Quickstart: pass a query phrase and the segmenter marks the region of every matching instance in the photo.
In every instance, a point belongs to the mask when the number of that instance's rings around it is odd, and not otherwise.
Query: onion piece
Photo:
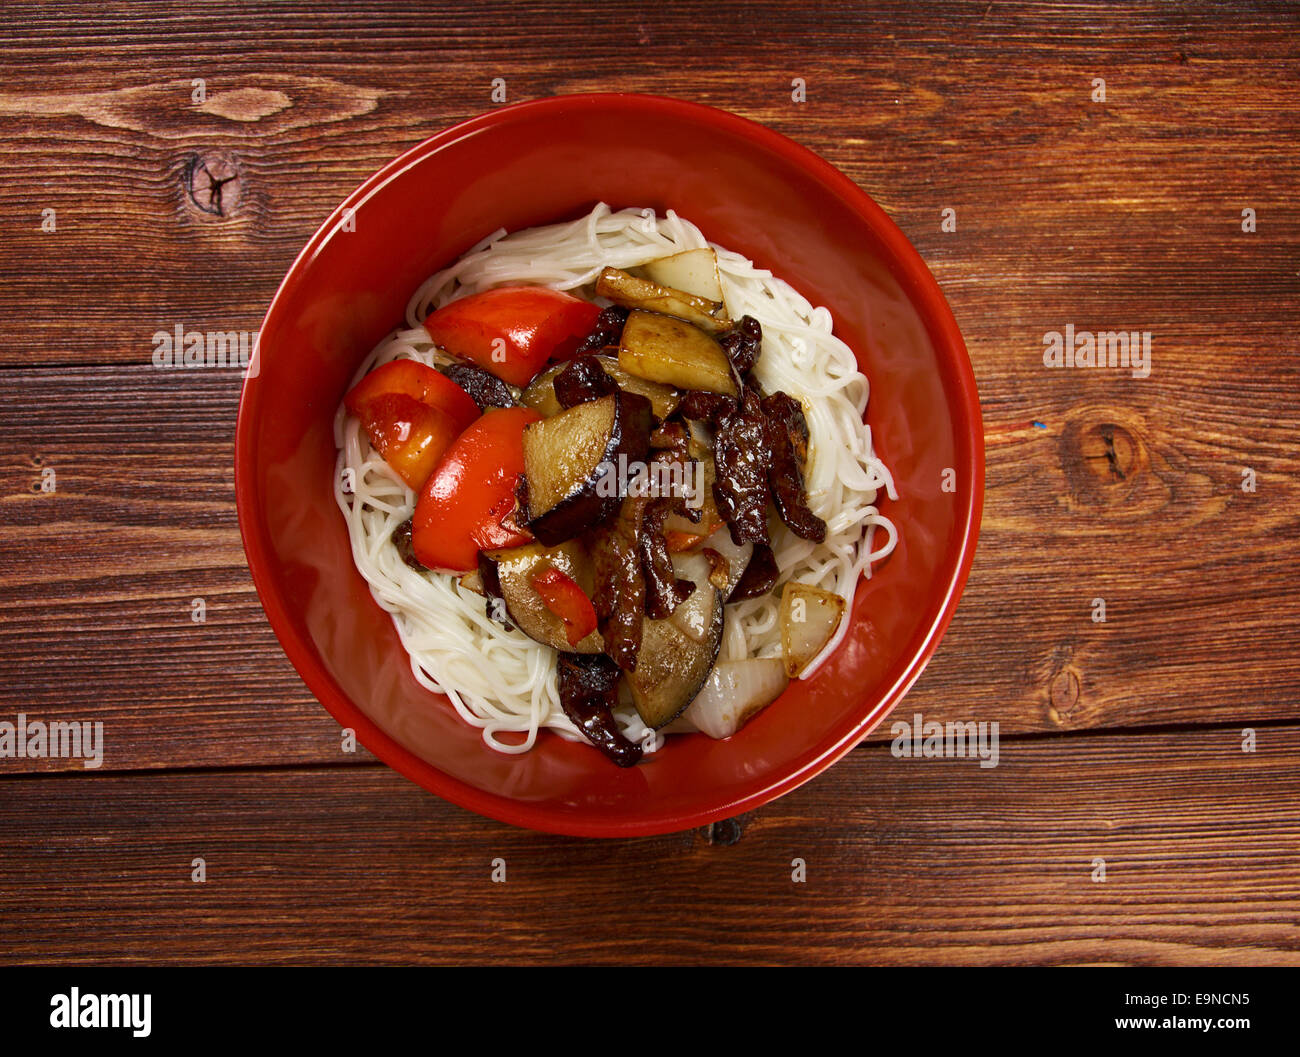
[[[723,302],[723,292],[718,270],[716,254],[710,247],[684,251],[648,262],[639,269],[646,278],[662,286],[672,288],[715,302]]]
[[[714,617],[713,589],[707,584],[711,567],[707,558],[701,553],[683,553],[670,556],[676,577],[690,580],[696,584],[696,590],[682,602],[678,604],[667,619],[683,633],[696,642],[707,642],[712,636]]]
[[[709,548],[718,552],[728,563],[728,578],[723,590],[724,599],[729,596],[739,582],[752,556],[754,547],[749,543],[737,545],[731,539],[729,529],[724,526],[705,540],[702,544],[702,548]]]
[[[776,658],[750,658],[716,664],[703,687],[678,721],[715,739],[727,738],[734,734],[747,722],[780,696],[789,683],[782,662]]]
[[[781,598],[780,617],[782,648],[786,672],[790,678],[797,678],[814,661],[834,635],[845,612],[845,602],[841,596],[814,586],[792,581],[785,585]]]

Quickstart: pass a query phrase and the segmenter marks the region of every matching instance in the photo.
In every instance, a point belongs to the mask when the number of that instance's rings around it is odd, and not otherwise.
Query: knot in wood
[[[1081,503],[1091,506],[1113,506],[1124,502],[1133,491],[1147,464],[1146,452],[1136,433],[1130,428],[1111,419],[1103,418],[1089,422],[1076,421],[1068,423],[1061,436],[1061,456],[1063,468],[1072,493]]]
[[[224,152],[206,152],[190,156],[183,170],[183,179],[187,198],[201,212],[210,216],[229,217],[237,208],[240,196],[240,173],[235,157]]]
[[[1079,702],[1081,694],[1081,679],[1076,669],[1070,665],[1057,671],[1053,677],[1049,687],[1048,717],[1057,727],[1066,725]]]
[[[705,829],[706,836],[710,844],[730,846],[738,842],[743,832],[743,828],[738,818],[732,818],[710,824]]]

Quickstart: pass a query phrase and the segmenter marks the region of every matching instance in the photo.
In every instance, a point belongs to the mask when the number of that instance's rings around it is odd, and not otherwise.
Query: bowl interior
[[[431,790],[474,810],[510,822],[564,833],[619,835],[669,831],[733,815],[794,787],[851,747],[892,707],[924,665],[953,610],[972,554],[982,491],[983,457],[977,398],[962,341],[932,277],[898,230],[851,182],[815,156],[769,130],[718,111],[648,96],[577,96],[510,107],[442,133],[403,156],[359,188],[311,241],[284,281],[264,324],[254,369],[245,383],[237,435],[237,490],[242,531],[259,594],[285,650],[317,697],[379,757]],[[418,686],[390,619],[376,604],[352,561],[347,533],[333,500],[333,414],[358,363],[403,317],[406,301],[421,281],[498,226],[510,230],[582,215],[596,203],[677,210],[717,243],[743,253],[833,313],[837,334],[854,349],[873,389],[867,415],[877,449],[893,472],[901,500],[880,502],[901,531],[898,549],[859,590],[846,641],[814,678],[798,683],[732,739],[678,738],[635,769],[616,769],[593,749],[545,734],[534,752],[512,757],[490,751],[444,700]],[[940,487],[948,468],[955,470],[955,492]]]

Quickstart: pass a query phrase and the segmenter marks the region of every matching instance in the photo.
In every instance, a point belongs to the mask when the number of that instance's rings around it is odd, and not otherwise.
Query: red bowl
[[[265,611],[290,660],[324,706],[382,761],[441,797],[489,817],[539,830],[587,836],[631,836],[675,831],[730,817],[781,796],[834,763],[886,716],[921,672],[951,618],[972,561],[983,494],[983,441],[977,391],[960,332],[932,274],[901,232],[866,194],[824,160],[773,131],[722,111],[674,100],[639,95],[597,94],[553,98],[506,107],[440,132],[390,163],[355,191],[316,233],[290,269],[268,311],[241,399],[236,436],[236,493],[243,542]],[[872,385],[868,414],[875,446],[893,473],[901,499],[881,504],[902,533],[897,550],[859,589],[847,638],[813,678],[797,683],[733,738],[679,737],[634,769],[617,769],[594,749],[544,732],[534,751],[517,757],[497,753],[439,697],[416,683],[390,617],[378,607],[352,561],[347,530],[333,499],[333,415],[360,360],[403,319],[406,302],[420,282],[499,226],[510,230],[576,217],[601,200],[614,207],[674,208],[714,242],[743,253],[833,313],[837,334],[853,348]],[[955,491],[942,491],[941,478],[955,469]]]

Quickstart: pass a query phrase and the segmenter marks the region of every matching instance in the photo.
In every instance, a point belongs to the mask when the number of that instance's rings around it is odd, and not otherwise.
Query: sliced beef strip
[[[694,592],[696,585],[690,580],[676,577],[663,533],[664,520],[679,501],[672,498],[654,498],[647,503],[638,542],[645,586],[645,613],[653,619],[665,619]]]
[[[620,767],[634,766],[642,757],[642,746],[628,740],[621,732],[613,715],[613,709],[617,703],[617,688],[621,673],[617,665],[604,654],[582,654],[560,653],[557,660],[558,687],[562,707],[565,713],[592,744]]]
[[[771,432],[757,392],[746,386],[739,407],[719,420],[715,436],[714,454],[716,477],[712,488],[714,500],[723,519],[727,522],[733,542],[739,545],[747,543],[770,543],[766,516],[770,493],[769,470],[771,463]]]
[[[684,472],[686,467],[692,463],[699,463],[698,459],[692,458],[690,432],[683,423],[676,421],[664,422],[651,436],[650,445],[654,453],[653,460],[668,465],[676,465]],[[687,505],[684,496],[676,496],[669,512],[681,514],[696,524],[701,520],[701,508]],[[703,473],[702,466],[698,472]]]
[[[737,406],[736,399],[728,395],[692,389],[684,394],[678,406],[679,413],[685,418],[704,422],[714,425],[725,415],[735,410]]]
[[[807,455],[809,432],[800,402],[783,392],[776,392],[765,398],[760,406],[768,424],[769,444],[772,455],[768,476],[775,507],[780,517],[794,533],[802,538],[819,543],[826,539],[827,524],[810,510],[807,501],[803,471]]]
[[[779,572],[771,546],[764,544],[755,544],[751,557],[741,577],[726,600],[729,603],[760,597],[768,593],[776,583]]]
[[[653,451],[667,455],[671,461],[682,463],[690,462],[690,435],[685,425],[675,421],[669,421],[659,426],[650,436],[650,447]]]
[[[592,599],[608,656],[623,670],[634,671],[641,642],[642,621],[645,614],[646,587],[640,556],[639,540],[646,503],[642,500],[624,499],[617,515],[590,532],[588,544],[594,570],[594,590]]]

